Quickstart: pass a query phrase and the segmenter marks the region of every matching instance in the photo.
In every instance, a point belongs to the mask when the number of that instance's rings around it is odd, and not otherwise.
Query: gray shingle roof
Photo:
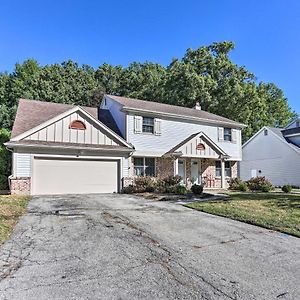
[[[127,108],[134,109],[143,110],[152,112],[165,113],[179,116],[195,118],[199,118],[199,120],[210,121],[210,122],[215,121],[215,122],[228,124],[239,127],[244,127],[245,125],[221,116],[210,113],[206,111],[189,108],[178,106],[155,102],[129,98],[111,95],[104,95],[114,100],[122,105]]]

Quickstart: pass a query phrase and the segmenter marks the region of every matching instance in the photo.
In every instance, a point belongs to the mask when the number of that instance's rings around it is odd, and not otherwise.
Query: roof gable
[[[188,157],[199,157],[218,158],[221,156],[225,157],[229,157],[223,149],[222,149],[215,143],[203,132],[200,132],[193,134],[168,151],[165,155],[168,156],[179,154],[183,157],[187,156]]]
[[[196,120],[210,123],[225,124],[241,128],[245,127],[245,125],[221,116],[213,114],[203,110],[200,110],[184,107],[172,105],[162,103],[129,98],[111,95],[106,95],[103,97],[107,97],[119,103],[123,106],[123,110],[135,110],[159,114],[165,114],[171,116],[184,118],[188,118],[190,120]]]
[[[18,141],[23,140],[52,142],[67,143],[65,142],[74,143],[113,145],[120,145],[128,147],[132,147],[121,137],[91,114],[84,109],[78,106],[75,106],[70,109],[65,111],[46,121],[18,135],[11,138],[11,141]],[[69,128],[70,123],[75,120],[79,120],[86,125],[86,130],[78,130]],[[94,110],[90,111],[94,113]]]

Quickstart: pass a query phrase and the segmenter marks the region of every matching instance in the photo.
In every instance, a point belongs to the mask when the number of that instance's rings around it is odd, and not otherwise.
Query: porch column
[[[224,188],[225,188],[226,183],[225,182],[225,161],[223,160],[221,160],[221,187]]]
[[[177,157],[174,161],[174,176],[178,175],[178,159]]]

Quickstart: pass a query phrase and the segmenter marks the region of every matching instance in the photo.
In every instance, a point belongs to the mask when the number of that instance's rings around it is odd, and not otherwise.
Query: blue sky
[[[182,57],[187,48],[196,48],[216,41],[231,40],[237,45],[232,55],[234,62],[240,65],[244,65],[262,81],[273,82],[283,89],[293,110],[300,114],[300,84],[299,80],[300,62],[299,54],[300,40],[300,1],[296,0],[233,0],[197,1],[160,0],[144,1],[117,0],[96,1],[60,0],[26,1],[2,0],[0,4],[0,71],[12,71],[16,62],[21,62],[28,58],[33,58],[42,64],[49,64],[69,59],[96,67],[103,63],[128,65],[132,61],[150,61],[168,65],[173,57]]]

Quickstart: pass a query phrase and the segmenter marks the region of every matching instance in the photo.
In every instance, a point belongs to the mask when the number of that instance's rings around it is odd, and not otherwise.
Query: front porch
[[[206,158],[178,158],[174,159],[168,158],[156,158],[155,163],[156,177],[161,178],[168,176],[178,175],[182,177],[183,182],[188,188],[193,184],[199,184],[204,186],[204,188],[213,189],[224,189],[228,188],[228,181],[232,178],[237,177],[237,161],[228,161]]]

